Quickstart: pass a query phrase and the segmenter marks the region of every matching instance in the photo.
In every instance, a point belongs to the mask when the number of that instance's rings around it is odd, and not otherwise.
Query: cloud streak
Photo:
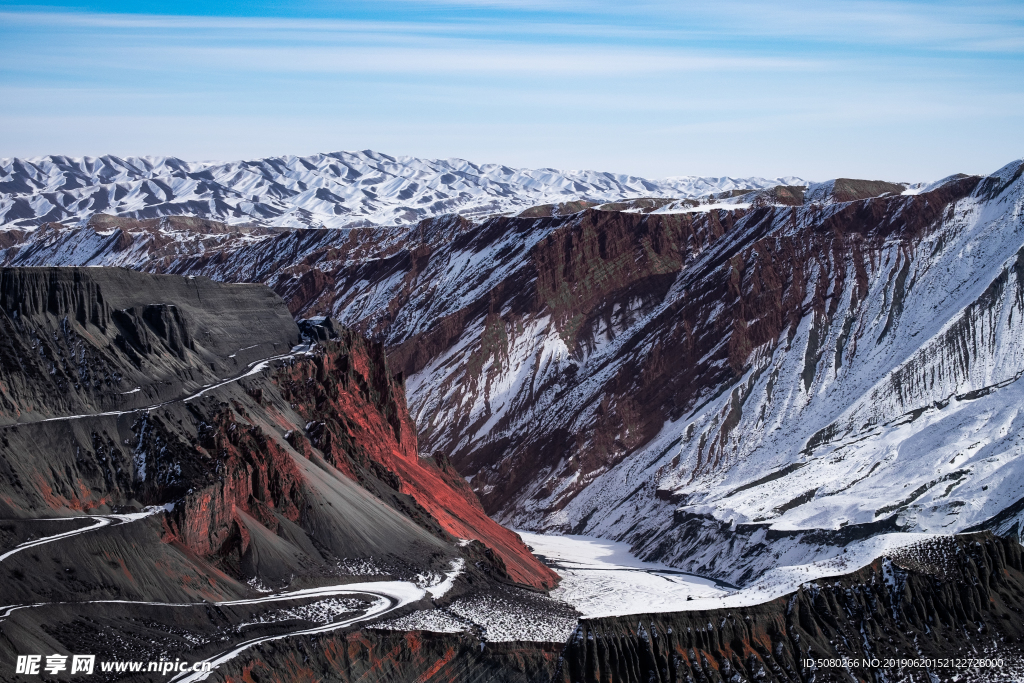
[[[943,155],[950,157],[942,172],[984,170],[1002,165],[1007,149],[1024,148],[1023,8],[1003,2],[964,6],[899,2],[789,3],[782,7],[735,1],[710,6],[687,3],[521,3],[412,1],[375,4],[366,11],[320,16],[201,16],[53,10],[0,10],[0,157],[54,153],[170,154],[193,158],[246,158],[269,154],[377,147],[392,153],[467,158],[526,166],[596,167],[652,176],[694,173],[823,177],[873,167],[872,177],[933,178]]]
[[[182,64],[211,65],[234,70],[267,73],[346,74],[397,74],[415,76],[436,74],[502,75],[584,77],[652,76],[690,72],[764,72],[821,70],[825,66],[808,61],[717,56],[699,53],[681,54],[667,51],[554,47],[530,48],[514,44],[486,45],[435,46],[431,45],[374,47],[370,46],[323,46],[155,48],[153,58],[179,60]]]
[[[366,33],[491,36],[507,40],[561,37],[600,39],[609,38],[665,41],[710,40],[737,43],[751,38],[804,39],[820,43],[926,48],[944,51],[1024,52],[1024,7],[1017,2],[939,3],[865,1],[828,3],[804,2],[777,4],[731,0],[706,6],[675,2],[618,3],[602,2],[546,2],[528,3],[497,0],[467,0],[455,3],[445,0],[407,0],[402,4],[506,10],[498,16],[461,15],[441,22],[433,19],[389,20],[239,16],[179,16],[171,14],[120,14],[96,12],[40,11],[0,11],[0,19],[10,30],[30,25],[125,30],[173,30],[177,29],[331,33],[355,35]]]

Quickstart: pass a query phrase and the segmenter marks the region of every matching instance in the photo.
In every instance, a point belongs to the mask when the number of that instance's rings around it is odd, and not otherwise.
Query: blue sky
[[[1024,155],[1024,2],[668,2],[493,0],[377,2],[154,2],[146,0],[23,5],[0,1],[0,157],[64,154],[172,155],[190,159],[232,159],[359,149],[426,157],[456,157],[528,167],[588,168],[658,177],[673,175],[797,175],[813,179],[846,176],[925,181],[956,172],[985,173]]]

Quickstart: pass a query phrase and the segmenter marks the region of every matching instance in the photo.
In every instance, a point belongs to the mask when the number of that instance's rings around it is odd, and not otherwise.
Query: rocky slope
[[[0,384],[0,424],[25,423],[61,416],[125,410],[158,403],[234,376],[255,360],[286,353],[299,342],[299,331],[275,294],[262,285],[225,285],[202,278],[185,279],[167,276],[144,277],[127,269],[87,270],[4,269],[0,271]]]
[[[1018,343],[1024,311],[1017,259],[1023,244],[1021,162],[1015,162],[988,178],[957,177],[904,194],[892,194],[893,187],[838,181],[815,202],[674,214],[585,211],[570,218],[494,219],[438,245],[364,265],[346,267],[330,297],[337,315],[388,341],[393,361],[407,373],[412,408],[426,446],[447,453],[480,494],[487,509],[512,526],[588,533],[629,541],[643,556],[743,584],[771,565],[810,562],[874,534],[898,531],[947,532],[985,526],[1008,532],[1017,526],[1021,438],[1016,380],[1024,369]],[[884,195],[844,202],[854,192]]]
[[[563,679],[568,683],[653,681],[658,683],[740,681],[1016,681],[1024,671],[1024,631],[1021,626],[1023,568],[1019,542],[981,534],[949,538],[911,547],[851,574],[803,585],[797,592],[761,605],[715,610],[584,620],[565,649]]]
[[[0,570],[3,576],[0,653],[6,677],[18,653],[90,652],[106,659],[156,659],[170,651],[211,658],[236,643],[257,638],[277,639],[293,631],[331,631],[394,611],[392,616],[499,589],[509,602],[546,600],[522,590],[552,587],[557,576],[531,555],[516,535],[487,518],[474,494],[443,458],[420,458],[400,379],[393,376],[381,346],[342,328],[306,326],[315,343],[299,345],[300,331],[280,299],[263,285],[234,285],[115,269],[0,269],[0,316],[4,347],[0,369]]]
[[[19,602],[141,597],[154,585],[158,601],[219,600],[199,633],[214,644],[243,622],[263,641],[218,669],[223,680],[255,680],[278,669],[312,680],[328,674],[398,680],[504,676],[509,680],[810,680],[800,655],[929,657],[947,654],[1020,656],[1021,406],[1024,220],[1024,163],[1016,162],[987,177],[958,176],[920,187],[845,179],[810,186],[727,193],[703,204],[657,198],[614,206],[548,206],[518,217],[431,219],[409,229],[241,231],[225,226],[99,219],[83,229],[58,226],[5,236],[1,258],[7,264],[83,263],[268,283],[282,297],[260,343],[297,333],[287,317],[326,314],[377,340],[369,344],[324,318],[303,321],[305,334],[322,342],[311,354],[289,349],[265,366],[229,363],[247,344],[217,345],[195,333],[211,325],[196,308],[208,281],[179,279],[181,305],[164,296],[101,303],[86,280],[57,287],[3,278],[24,309],[3,324],[19,340],[0,384],[15,407],[2,447],[35,454],[24,469],[10,456],[1,500],[14,511],[0,532],[9,543],[35,542],[46,511],[88,509],[107,524],[0,560]],[[586,621],[558,663],[553,645],[526,645],[484,618],[496,603],[475,601],[474,590],[515,591],[513,580],[541,588],[553,578],[472,503],[471,487],[494,516],[515,526],[593,534],[627,541],[641,556],[743,585],[770,586],[863,556],[873,542],[933,539],[848,574],[806,584],[786,598],[671,614]],[[147,614],[82,604],[22,609],[0,624],[13,652],[87,643],[98,628],[126,634]],[[253,595],[249,577],[278,589],[352,582],[368,576],[379,584],[269,612],[238,602]],[[382,601],[396,605],[389,631],[340,634]],[[163,616],[145,634],[161,648],[184,642],[176,619]],[[514,594],[515,614],[542,624],[554,606]],[[968,671],[961,680],[1014,680],[1021,660],[1009,659],[1004,671]],[[875,680],[881,673],[816,671],[814,680]],[[420,440],[411,435],[394,372],[401,373]],[[174,500],[174,509],[135,519],[123,512]],[[383,579],[419,590],[417,603],[380,585]],[[464,573],[433,603],[425,591],[445,584],[459,565]],[[991,528],[1011,538],[936,536]],[[925,680],[928,671],[892,670],[888,679]]]

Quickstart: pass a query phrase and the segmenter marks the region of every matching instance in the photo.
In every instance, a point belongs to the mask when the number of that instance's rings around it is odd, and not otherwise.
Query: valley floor
[[[560,585],[551,593],[551,597],[569,604],[585,618],[730,608],[764,603],[796,590],[803,584],[845,574],[870,564],[874,559],[899,548],[950,537],[943,535],[901,533],[885,534],[852,544],[835,556],[812,563],[786,566],[778,565],[752,584],[742,587],[733,586],[717,580],[688,573],[664,564],[643,561],[632,555],[628,544],[590,536],[543,534],[519,530],[519,534],[527,545],[562,577]]]
[[[717,600],[731,593],[732,589],[713,580],[682,572],[666,565],[642,561],[630,554],[628,544],[589,536],[563,536],[518,531],[529,547],[562,577],[562,583],[550,594],[554,598],[569,603],[585,617],[607,616],[644,612],[663,612],[687,610],[698,600]]]

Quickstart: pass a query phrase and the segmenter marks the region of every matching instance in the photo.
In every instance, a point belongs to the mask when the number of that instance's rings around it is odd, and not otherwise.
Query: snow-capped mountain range
[[[77,222],[101,213],[144,219],[175,215],[189,215],[235,224],[288,227],[341,227],[408,224],[450,212],[472,217],[514,212],[530,206],[576,200],[604,202],[643,197],[691,198],[740,189],[762,189],[780,185],[807,185],[801,178],[748,178],[680,176],[657,180],[604,172],[545,169],[519,169],[497,164],[477,164],[461,159],[432,160],[362,151],[227,162],[190,162],[171,157],[84,157],[50,156],[28,159],[0,159],[0,226],[30,228],[45,222]]]

